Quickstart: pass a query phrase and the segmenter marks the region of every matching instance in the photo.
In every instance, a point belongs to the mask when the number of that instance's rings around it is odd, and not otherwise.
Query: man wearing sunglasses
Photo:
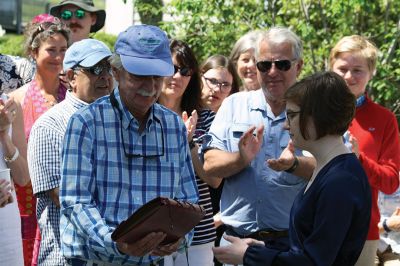
[[[92,0],[63,0],[57,5],[53,6],[50,10],[50,14],[54,16],[59,18],[63,22],[71,29],[71,36],[72,42],[79,41],[83,39],[89,38],[89,33],[96,32],[101,29],[104,25],[106,16],[105,10],[102,10],[95,7]]]
[[[97,99],[110,93],[113,81],[110,71],[110,66],[107,60],[111,55],[109,48],[102,42],[92,39],[86,39],[74,43],[66,52],[64,57],[63,66],[70,88],[66,95],[65,100],[53,107],[39,118],[32,128],[28,145],[29,149],[28,156],[31,179],[34,193],[37,197],[37,216],[42,238],[39,251],[38,265],[64,266],[66,262],[61,252],[59,224],[60,216],[59,185],[61,177],[61,154],[64,137],[69,119],[77,110],[93,102]]]
[[[209,132],[212,138],[205,149],[205,161],[204,168],[210,175],[225,178],[225,182],[221,198],[221,218],[227,227],[226,235],[244,238],[254,238],[265,241],[268,246],[278,249],[284,249],[288,247],[289,214],[294,199],[298,192],[305,184],[306,180],[295,175],[310,177],[313,169],[313,160],[294,156],[290,151],[294,148],[288,144],[290,136],[283,126],[285,122],[285,108],[284,93],[294,83],[302,68],[302,45],[300,39],[289,29],[281,27],[274,27],[266,31],[262,32],[256,46],[257,74],[261,89],[254,91],[242,92],[231,95],[222,104],[213,122]],[[221,245],[229,245],[228,241],[221,239]],[[300,151],[296,151],[296,155],[300,155]]]
[[[169,47],[169,41],[165,33],[157,27],[148,25],[137,25],[130,27],[119,35],[115,44],[115,52],[110,59],[114,76],[118,84],[110,95],[102,98],[72,116],[68,126],[64,144],[60,195],[61,213],[60,226],[62,251],[69,265],[157,265],[161,258],[174,252],[185,244],[184,238],[167,245],[161,244],[167,234],[155,230],[134,243],[113,242],[111,236],[117,226],[143,205],[154,198],[161,196],[193,203],[198,202],[198,195],[185,126],[181,118],[175,113],[156,103],[161,91],[164,77],[173,76],[174,68]],[[189,242],[193,235],[192,231],[186,237]]]

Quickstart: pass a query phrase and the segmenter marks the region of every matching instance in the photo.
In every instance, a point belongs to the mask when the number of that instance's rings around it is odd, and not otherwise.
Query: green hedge
[[[22,56],[26,56],[24,54],[24,36],[22,35],[11,34],[7,34],[1,37],[0,38],[0,52],[3,54]],[[114,44],[116,40],[117,36],[112,35],[101,32],[96,33],[90,36],[98,40],[102,41],[113,51]]]

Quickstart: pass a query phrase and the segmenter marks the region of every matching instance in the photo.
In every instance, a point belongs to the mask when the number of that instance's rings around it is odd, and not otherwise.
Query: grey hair
[[[66,26],[66,25],[61,22],[57,20],[58,21],[51,22],[37,23],[29,24],[25,32],[26,39],[25,46],[25,53],[29,56],[31,56],[33,51],[36,51],[40,46],[45,41],[52,36],[56,34],[61,34],[66,39],[68,48],[70,44],[70,30]]]
[[[119,54],[113,53],[113,55],[109,57],[109,59],[108,60],[111,66],[119,70],[123,69],[123,67],[121,59]]]
[[[238,40],[233,47],[229,57],[233,64],[237,67],[237,63],[240,56],[242,54],[250,50],[251,50],[255,51],[257,43],[258,37],[264,32],[260,30],[253,30],[248,32],[244,35],[238,39]]]
[[[294,59],[302,59],[303,53],[303,46],[301,41],[299,37],[292,31],[289,28],[278,26],[271,28],[268,30],[262,32],[259,36],[255,52],[255,57],[257,61],[260,54],[260,46],[262,42],[266,42],[275,45],[279,45],[284,43],[288,43],[291,45]]]

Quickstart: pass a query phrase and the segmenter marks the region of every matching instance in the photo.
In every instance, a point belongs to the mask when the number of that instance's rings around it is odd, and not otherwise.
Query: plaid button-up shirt
[[[110,263],[124,265],[146,265],[160,258],[153,256],[134,257],[121,254],[110,236],[118,224],[125,220],[143,204],[158,196],[163,196],[193,203],[198,202],[198,193],[188,145],[185,126],[182,120],[176,114],[157,104],[153,104],[144,132],[138,133],[139,123],[123,105],[120,98],[119,90],[115,89],[115,103],[111,104],[110,96],[104,97],[83,109],[72,117],[68,126],[64,142],[61,185],[60,190],[61,212],[60,228],[62,252],[68,258],[72,257],[85,259],[105,261]],[[136,154],[132,159],[126,154]],[[193,233],[188,234],[189,242]]]

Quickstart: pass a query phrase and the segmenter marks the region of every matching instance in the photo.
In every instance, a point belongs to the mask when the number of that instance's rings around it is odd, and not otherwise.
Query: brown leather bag
[[[205,209],[197,204],[193,204],[163,197],[157,197],[144,205],[131,215],[127,220],[122,222],[115,230],[112,234],[112,240],[116,242],[121,242],[132,243],[144,237],[151,232],[163,232],[168,234],[161,244],[163,245],[175,242],[179,239],[183,237],[198,224],[205,215]]]

